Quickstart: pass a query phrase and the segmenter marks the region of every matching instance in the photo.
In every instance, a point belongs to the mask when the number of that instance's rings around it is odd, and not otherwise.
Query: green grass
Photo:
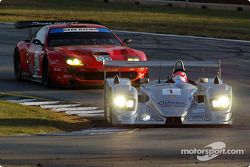
[[[147,6],[127,4],[119,4],[105,3],[92,0],[87,1],[77,0],[72,1],[64,0],[5,0],[0,6],[0,21],[14,22],[21,20],[40,20],[73,19],[84,19],[88,20],[90,19],[102,22],[112,29],[127,30],[151,32],[164,33],[178,34],[193,35],[224,38],[241,39],[250,40],[250,12],[224,11],[215,10],[193,9],[174,8],[161,6]]]
[[[76,130],[80,130],[89,125],[89,121],[73,116],[67,116],[61,113],[57,113],[50,111],[41,109],[37,107],[30,107],[17,104],[9,103],[4,101],[0,101],[0,136],[12,135],[31,134],[36,134],[56,132],[72,131]]]

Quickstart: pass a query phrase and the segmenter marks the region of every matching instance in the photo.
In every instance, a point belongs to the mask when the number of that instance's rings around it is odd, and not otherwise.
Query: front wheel
[[[50,70],[49,63],[47,59],[46,58],[43,62],[42,75],[42,82],[45,87],[51,87],[52,83],[51,85],[51,79],[49,78],[51,78],[50,74]]]
[[[105,97],[104,104],[104,116],[107,123],[111,126],[113,126],[113,120],[112,107],[110,105],[109,100],[111,100],[106,98],[108,97]]]
[[[113,122],[112,117],[112,110],[108,104],[107,103],[108,101],[105,96],[104,106],[105,104],[104,109],[104,116],[107,123],[111,126],[113,126],[112,120]]]
[[[21,61],[18,49],[15,49],[14,54],[14,58],[13,56],[14,60],[14,70],[15,78],[18,80],[22,80],[22,72],[21,65]]]

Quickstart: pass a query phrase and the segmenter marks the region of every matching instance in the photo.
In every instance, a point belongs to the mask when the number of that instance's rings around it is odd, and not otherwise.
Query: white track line
[[[116,128],[95,128],[93,129],[87,129],[80,131],[69,132],[68,134],[68,132],[64,133],[66,132],[59,133],[43,134],[37,134],[39,135],[50,136],[48,135],[57,136],[75,136],[73,135],[77,136],[94,135],[102,135],[116,133],[127,133],[131,131],[130,129]]]
[[[63,104],[61,105],[41,105],[40,107],[44,109],[58,109],[62,108],[77,107],[81,105],[82,104]]]
[[[38,100],[36,99],[21,99],[19,100],[7,100],[8,102],[17,103],[30,102]]]
[[[101,117],[102,119],[104,116],[104,114],[90,114],[78,113],[80,114],[75,114],[80,117],[93,118]]]
[[[69,115],[73,115],[84,114],[103,114],[104,112],[104,110],[93,110],[91,111],[66,111],[65,113]]]
[[[43,101],[39,102],[24,102],[19,104],[30,106],[38,106],[43,105],[56,104],[60,102],[61,101]]]
[[[14,25],[14,23],[8,22],[0,22],[0,24],[13,25]]]
[[[230,42],[237,42],[246,43],[250,43],[250,41],[244,40],[227,39],[221,38],[204,37],[196,36],[186,35],[182,35],[166,34],[153,33],[143,32],[139,32],[127,31],[113,30],[113,32],[127,33],[131,34],[135,34],[148,35],[155,36],[170,37],[186,38],[197,39],[213,40],[221,41]]]
[[[83,111],[96,110],[100,108],[98,107],[74,107],[70,108],[64,108],[52,109],[53,111],[58,112],[73,111]]]

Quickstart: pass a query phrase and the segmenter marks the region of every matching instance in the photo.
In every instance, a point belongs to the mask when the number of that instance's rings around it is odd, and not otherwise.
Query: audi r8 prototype
[[[146,61],[147,59],[145,54],[141,51],[130,48],[125,45],[132,41],[129,38],[122,41],[110,30],[106,27],[100,24],[89,21],[35,21],[37,22],[22,21],[15,24],[15,28],[28,28],[29,39],[18,42],[14,51],[14,67],[15,77],[19,80],[24,78],[29,80],[41,82],[44,86],[48,87],[56,85],[65,86],[70,86],[86,84],[103,84],[104,80],[103,60],[136,61]],[[147,68],[113,68],[106,72],[106,76],[111,77],[119,74],[123,77],[128,78],[135,83],[141,78],[144,78],[147,73]],[[34,34],[32,30],[35,26],[40,28]]]
[[[232,103],[232,87],[224,83],[221,77],[221,62],[208,62],[204,61],[198,62],[185,62],[188,67],[202,68],[207,67],[215,68],[218,67],[218,73],[212,78],[199,78],[195,81],[188,78],[184,65],[182,61],[177,61],[173,69],[171,78],[164,80],[155,80],[151,82],[145,78],[141,80],[142,85],[137,89],[131,85],[131,83],[129,79],[118,77],[110,78],[106,78],[104,103],[105,105],[105,117],[108,122],[113,125],[150,125],[154,124],[161,125],[183,125],[187,124],[198,125],[232,125],[232,113],[231,109]],[[150,61],[146,62],[126,62],[128,63],[110,62],[108,61],[104,63],[106,67],[146,67],[166,67],[173,66],[174,62],[169,61],[165,62]]]

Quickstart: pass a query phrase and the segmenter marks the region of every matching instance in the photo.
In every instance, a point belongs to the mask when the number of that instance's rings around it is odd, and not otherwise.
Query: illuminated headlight
[[[135,105],[135,104],[134,100],[130,99],[126,99],[124,96],[120,95],[121,96],[117,96],[113,99],[113,103],[115,107],[122,109],[133,109]]]
[[[151,118],[151,116],[149,114],[145,113],[141,115],[141,120],[145,121],[149,121]]]
[[[70,58],[72,59],[67,59],[67,61],[66,61],[68,65],[73,66],[83,66],[83,65],[82,61],[76,58]]]
[[[133,108],[134,106],[134,100],[128,100],[126,103],[126,107],[129,108]]]
[[[220,96],[212,100],[212,104],[213,108],[218,109],[227,109],[230,105],[231,101],[230,103],[230,98],[227,96]]]
[[[126,106],[126,98],[123,96],[118,96],[114,98],[114,104],[116,107],[123,108]]]
[[[138,58],[133,57],[135,58],[133,58],[131,57],[126,60],[131,61],[140,61],[140,59]]]

